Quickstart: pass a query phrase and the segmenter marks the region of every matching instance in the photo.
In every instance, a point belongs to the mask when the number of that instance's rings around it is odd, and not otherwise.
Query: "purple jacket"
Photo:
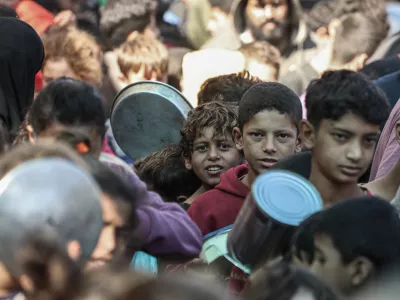
[[[189,257],[197,257],[201,251],[202,243],[202,236],[200,230],[183,209],[177,204],[164,202],[158,194],[148,191],[145,183],[141,181],[131,168],[121,160],[116,157],[106,153],[102,153],[99,160],[111,168],[119,174],[130,181],[136,190],[137,207],[136,211],[138,219],[138,226],[135,231],[134,237],[142,241],[144,245],[143,249],[152,255],[169,254],[180,254]]]

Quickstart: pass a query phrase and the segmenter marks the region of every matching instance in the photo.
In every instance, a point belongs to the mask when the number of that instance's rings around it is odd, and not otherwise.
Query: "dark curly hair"
[[[242,71],[244,72],[230,74],[228,75],[223,75],[207,79],[202,85],[200,90],[197,96],[199,105],[210,102],[217,101],[228,102],[234,104],[238,104],[245,93],[249,88],[258,83],[263,82],[256,77],[252,77],[248,71]]]
[[[227,133],[227,132],[231,134],[234,128],[238,126],[238,120],[237,107],[233,105],[220,102],[211,102],[199,106],[190,111],[186,121],[185,121],[181,130],[181,140],[180,145],[182,149],[182,153],[184,158],[190,159],[193,148],[193,144],[197,136],[206,128],[211,127],[215,130],[214,134],[215,136]]]
[[[265,83],[260,83],[250,88],[245,94],[241,100],[239,106],[239,126],[242,131],[244,125],[255,115],[261,112],[275,110],[282,114],[287,114],[290,118],[295,126],[297,127],[302,117],[302,106],[299,97],[290,89],[283,84],[271,82],[263,82]]]
[[[179,196],[183,196],[190,197],[201,185],[201,181],[196,175],[193,170],[186,169],[184,160],[182,156],[182,149],[177,145],[173,144],[159,151],[154,153],[134,164],[139,177],[147,184],[148,188],[160,194],[165,201],[177,202]]]
[[[352,113],[362,118],[368,122],[381,125],[387,120],[390,110],[388,101],[385,94],[362,74],[347,70],[341,70],[337,71],[328,71],[323,74],[321,78],[311,82],[307,89],[305,98],[307,111],[307,120],[317,129],[321,121],[325,119],[337,120],[347,113]]]

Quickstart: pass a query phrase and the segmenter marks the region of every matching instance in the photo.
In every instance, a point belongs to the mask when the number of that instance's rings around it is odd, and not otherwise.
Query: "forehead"
[[[287,114],[282,114],[276,110],[266,110],[258,113],[251,117],[248,122],[244,124],[244,130],[248,130],[255,129],[266,131],[270,131],[275,132],[273,131],[290,130],[295,131],[297,130],[295,125],[291,119]]]
[[[125,203],[121,200],[113,199],[108,195],[102,192],[101,205],[102,209],[103,221],[107,223],[111,223],[118,226],[122,226],[128,218],[130,211],[130,207]]]
[[[337,120],[333,120],[325,119],[321,121],[320,125],[320,129],[331,130],[337,129],[344,130],[356,135],[378,134],[380,131],[380,125],[371,123],[356,115],[352,113],[348,113],[344,115],[344,116]]]
[[[60,78],[64,75],[70,77],[72,73],[73,75],[73,71],[69,64],[65,58],[61,58],[55,60],[51,59],[47,60],[45,64],[44,63],[43,71],[46,75],[57,74],[61,74]]]
[[[209,140],[215,140],[228,139],[233,134],[230,132],[226,131],[223,133],[218,133],[216,132],[214,127],[207,127],[198,131],[197,134],[195,141],[195,142]]]
[[[272,4],[277,5],[288,5],[288,1],[290,0],[249,0],[249,2],[247,3],[254,4],[260,4],[265,6],[268,5]]]

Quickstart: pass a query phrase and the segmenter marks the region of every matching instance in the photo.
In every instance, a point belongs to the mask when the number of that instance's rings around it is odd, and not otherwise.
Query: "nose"
[[[266,19],[272,19],[273,14],[272,13],[272,9],[271,5],[266,5],[264,9],[264,15]]]
[[[215,146],[211,146],[209,149],[209,151],[208,160],[213,161],[217,161],[219,159],[219,155],[218,150]]]
[[[361,158],[363,154],[363,152],[362,145],[358,142],[356,142],[349,145],[346,156],[350,161],[354,162],[358,162]]]
[[[106,228],[101,236],[101,241],[100,239],[101,245],[101,246],[103,249],[103,253],[106,254],[110,254],[114,252],[116,247],[116,233],[114,228]]]
[[[277,150],[275,144],[275,140],[273,135],[270,134],[265,136],[263,147],[263,152],[271,154],[276,153]]]

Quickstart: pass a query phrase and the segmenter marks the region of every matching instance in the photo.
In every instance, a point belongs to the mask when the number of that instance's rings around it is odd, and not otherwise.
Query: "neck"
[[[309,181],[315,186],[319,192],[322,198],[324,205],[324,207],[329,206],[341,200],[362,195],[362,192],[357,183],[352,182],[347,184],[339,183],[334,182],[328,178],[320,171],[316,162],[312,161],[312,166],[311,175]]]
[[[329,57],[329,47],[324,47],[323,49],[317,52],[315,56],[311,59],[310,64],[315,71],[317,71],[318,74],[322,75],[329,67],[329,59],[326,58]]]
[[[185,201],[184,202],[184,203],[191,204],[201,195],[212,188],[208,189],[206,189],[203,184],[196,192]]]
[[[250,166],[249,165],[248,174],[243,177],[242,181],[247,187],[251,188],[252,185],[258,174],[257,174],[252,170]]]

